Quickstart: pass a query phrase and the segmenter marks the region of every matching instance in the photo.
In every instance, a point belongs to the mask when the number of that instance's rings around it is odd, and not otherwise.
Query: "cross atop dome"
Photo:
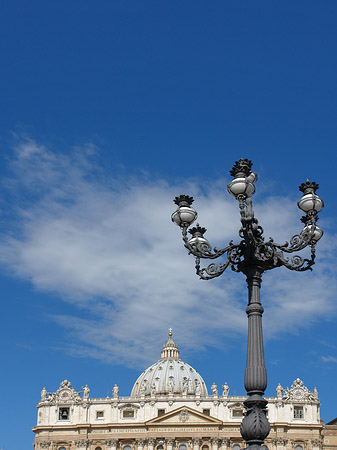
[[[161,358],[164,359],[179,359],[179,352],[177,344],[175,344],[172,338],[172,328],[169,328],[169,334],[168,332],[169,337],[167,342],[163,347],[161,354]]]

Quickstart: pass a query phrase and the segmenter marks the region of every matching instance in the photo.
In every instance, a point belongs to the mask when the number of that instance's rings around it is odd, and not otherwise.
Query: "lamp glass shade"
[[[247,181],[247,178],[239,177],[241,178],[235,178],[232,182],[228,184],[227,188],[229,193],[236,197],[239,195],[245,195],[248,197],[253,194],[254,194],[255,190],[253,183]]]
[[[188,206],[180,206],[182,207],[178,207],[176,211],[172,214],[171,219],[171,220],[179,226],[188,226],[190,225],[196,220],[197,216],[197,212],[192,208]]]
[[[323,231],[316,225],[308,225],[306,226],[305,226],[301,233],[302,234],[307,234],[310,236],[311,234],[310,241],[313,241],[318,242],[321,238],[323,235]]]
[[[316,194],[312,193],[311,193],[304,195],[298,202],[298,206],[302,211],[306,213],[310,211],[313,211],[318,212],[323,208],[324,204],[323,200],[319,198]]]
[[[256,172],[251,172],[247,178],[246,178],[248,182],[253,183],[255,183],[257,181],[258,177]]]
[[[194,237],[193,237],[188,241],[191,246],[195,246],[197,249],[201,249],[203,250],[208,249],[206,250],[211,250],[211,246],[209,242],[206,238],[198,236]]]

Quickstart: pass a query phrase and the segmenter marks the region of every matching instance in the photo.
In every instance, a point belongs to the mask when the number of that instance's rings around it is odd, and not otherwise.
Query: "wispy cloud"
[[[326,363],[337,363],[337,358],[332,356],[321,356],[321,360]]]
[[[52,318],[71,333],[72,339],[68,343],[68,352],[134,365],[151,362],[165,331],[169,326],[173,327],[180,343],[188,350],[222,345],[226,336],[238,336],[246,330],[244,307],[246,292],[243,278],[230,271],[221,278],[208,282],[199,281],[193,270],[193,259],[187,255],[180,240],[180,230],[169,221],[174,205],[171,200],[182,191],[194,195],[202,224],[208,226],[208,236],[214,246],[220,247],[236,236],[239,224],[239,214],[234,200],[223,193],[224,179],[206,189],[193,180],[175,184],[148,176],[112,177],[94,162],[96,148],[91,145],[64,153],[54,151],[31,140],[26,140],[17,145],[11,163],[12,172],[6,181],[6,188],[15,201],[11,219],[11,231],[4,229],[1,236],[1,264],[15,276],[30,280],[37,289],[58,294],[68,301],[91,313],[84,318],[79,311],[78,317],[56,315]],[[265,308],[265,327],[268,337],[284,331],[293,332],[319,318],[326,317],[336,310],[332,292],[337,283],[334,274],[328,270],[328,260],[320,259],[313,273],[295,274],[282,269],[266,274],[263,286],[263,300]],[[267,197],[264,203],[257,204],[258,216],[262,216],[267,238],[271,234],[280,241],[299,230],[300,225],[293,200]],[[317,297],[321,303],[317,314]],[[332,287],[328,292],[324,287],[328,285]]]

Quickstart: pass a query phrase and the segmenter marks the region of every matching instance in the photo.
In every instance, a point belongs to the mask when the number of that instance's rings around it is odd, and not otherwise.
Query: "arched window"
[[[303,450],[303,447],[300,445],[296,445],[295,448],[295,450]]]
[[[123,450],[132,450],[130,446],[128,445],[127,445],[123,447]]]
[[[240,450],[240,445],[236,444],[234,446],[233,444],[232,450]]]
[[[180,450],[187,450],[187,446],[184,444],[180,444],[178,448]]]
[[[163,450],[163,446],[162,445],[158,445],[156,448],[156,450]]]
[[[95,450],[102,450],[102,448],[100,447],[96,447]]]
[[[207,445],[203,445],[202,448],[202,450],[209,450],[209,446]]]
[[[57,450],[66,450],[66,448],[65,447],[61,447]]]

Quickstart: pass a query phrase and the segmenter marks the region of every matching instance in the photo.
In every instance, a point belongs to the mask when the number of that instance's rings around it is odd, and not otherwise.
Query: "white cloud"
[[[336,363],[337,363],[337,358],[332,356],[321,356],[321,360],[324,362],[331,363],[329,362]]]
[[[200,213],[199,222],[208,228],[207,235],[212,244],[218,247],[225,246],[230,239],[238,240],[239,214],[235,200],[224,193],[224,179],[215,184],[205,192],[196,182],[186,180],[182,186],[144,176],[113,180],[90,160],[96,151],[94,147],[77,148],[69,154],[54,152],[29,140],[19,144],[12,163],[13,175],[5,182],[16,199],[13,233],[3,231],[0,252],[2,265],[19,277],[30,280],[38,290],[60,294],[65,300],[91,312],[91,319],[84,319],[79,311],[77,318],[57,314],[52,318],[71,333],[67,350],[78,355],[86,355],[133,365],[152,361],[168,327],[172,326],[179,342],[187,349],[203,348],[208,345],[219,346],[230,336],[237,336],[247,331],[245,314],[246,290],[243,277],[230,271],[218,279],[206,282],[198,279],[193,270],[194,261],[182,246],[179,228],[171,223],[170,216],[174,209],[173,198],[183,192],[196,196],[195,206]],[[328,269],[329,260],[320,260],[313,273],[292,273],[283,268],[265,275],[263,285],[263,303],[266,310],[264,324],[268,337],[283,331],[295,331],[321,316],[324,317],[336,311],[331,292],[336,283],[334,276]],[[280,241],[300,229],[295,203],[291,199],[268,198],[261,204],[257,204],[258,217],[262,217],[267,237],[271,234]],[[320,302],[320,309],[317,313],[317,297]]]

